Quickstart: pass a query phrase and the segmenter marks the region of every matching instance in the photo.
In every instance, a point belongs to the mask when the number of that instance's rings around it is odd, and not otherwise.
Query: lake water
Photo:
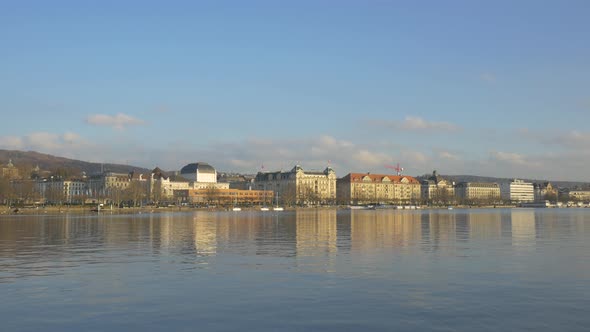
[[[76,215],[0,216],[0,331],[440,331],[506,331],[511,330],[590,331],[590,209],[515,209],[415,211],[376,210],[372,211],[339,211],[328,209],[309,209],[300,211],[270,212],[200,212],[122,215]]]

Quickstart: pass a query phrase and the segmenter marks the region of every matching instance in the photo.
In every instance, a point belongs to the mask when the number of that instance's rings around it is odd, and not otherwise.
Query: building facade
[[[36,186],[43,203],[82,203],[87,195],[87,182],[80,180],[62,180],[45,179],[36,182]]]
[[[569,200],[583,202],[590,202],[590,190],[570,190],[567,192],[568,198]]]
[[[19,170],[13,164],[11,159],[10,159],[7,164],[2,166],[0,175],[5,178],[11,179],[15,179],[19,178]]]
[[[189,183],[189,188],[194,190],[214,188],[217,189],[229,189],[229,183],[221,183],[217,182],[217,173],[216,169],[207,163],[203,162],[198,162],[189,164],[183,167],[180,172],[181,177],[185,178]]]
[[[467,203],[495,203],[501,199],[500,186],[496,183],[474,182],[460,182],[455,187],[455,194],[458,199]]]
[[[260,172],[256,175],[254,186],[256,190],[269,190],[274,191],[281,203],[289,205],[294,204],[333,204],[336,200],[336,173],[331,167],[327,167],[324,171],[307,171],[297,164],[291,171],[285,172]]]
[[[508,183],[503,183],[500,185],[501,197],[504,200],[509,201],[514,203],[529,202],[534,201],[534,191],[533,184],[518,179],[514,179],[514,180]]]
[[[410,176],[387,175],[383,174],[357,173],[350,173],[345,176],[337,180],[337,202],[340,204],[393,204],[418,203],[421,197],[421,186],[418,180]]]
[[[445,179],[438,175],[436,170],[434,170],[431,176],[427,178],[421,182],[421,196],[423,200],[434,203],[449,203],[454,201],[455,195],[454,182],[449,181]]]
[[[543,182],[545,183],[536,183],[533,185],[534,189],[534,200],[538,202],[548,200],[552,201],[556,201],[558,193],[557,188],[553,187],[551,183],[547,182]]]
[[[176,190],[174,192],[174,196],[176,200],[182,203],[199,204],[208,204],[215,205],[219,204],[224,205],[251,205],[272,204],[273,195],[274,195],[273,191],[229,189],[221,189],[209,188],[207,189],[198,189]]]

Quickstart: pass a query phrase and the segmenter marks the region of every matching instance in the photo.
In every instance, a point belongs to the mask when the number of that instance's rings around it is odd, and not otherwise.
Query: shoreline
[[[113,208],[112,210],[108,207],[103,208],[100,212],[92,210],[96,208],[90,206],[78,207],[64,207],[48,206],[50,207],[24,208],[16,208],[0,207],[0,215],[4,216],[11,215],[35,215],[58,214],[122,214],[120,215],[129,214],[158,213],[165,212],[234,212],[229,208],[204,208],[182,207],[144,207],[122,208]],[[259,207],[242,207],[240,211],[235,211],[236,213],[241,212],[250,212],[254,211],[263,213],[296,211],[301,210],[306,211],[322,209],[348,210],[355,211],[346,206],[320,206],[318,207],[296,207],[284,208],[284,211],[261,211]],[[453,210],[502,209],[529,209],[532,207],[518,207],[513,205],[497,206],[453,206]],[[409,211],[434,210],[449,210],[448,207],[431,207],[425,206],[418,209],[396,209],[392,208],[378,209],[360,209],[361,211],[374,210]],[[557,209],[572,208],[583,208],[581,207],[563,207]],[[554,209],[554,206],[549,209]]]

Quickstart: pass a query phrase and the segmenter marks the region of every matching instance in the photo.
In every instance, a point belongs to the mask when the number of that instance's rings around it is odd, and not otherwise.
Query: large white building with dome
[[[185,165],[180,171],[180,175],[189,182],[190,189],[206,189],[210,188],[221,189],[229,189],[229,183],[217,183],[217,173],[216,169],[209,164],[204,162],[198,162]]]

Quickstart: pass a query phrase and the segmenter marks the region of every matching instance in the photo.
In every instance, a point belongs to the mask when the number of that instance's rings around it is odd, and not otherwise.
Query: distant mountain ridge
[[[129,165],[106,163],[95,163],[55,156],[32,151],[4,150],[0,149],[0,164],[6,164],[10,159],[16,167],[26,166],[31,167],[39,166],[40,170],[48,170],[52,171],[61,168],[82,171],[89,175],[100,173],[101,170],[122,173],[127,173],[132,171],[142,173],[152,171],[145,168]]]
[[[4,150],[0,149],[0,165],[5,165],[10,159],[16,167],[26,166],[31,167],[39,166],[41,170],[45,170],[52,171],[61,168],[82,171],[89,175],[100,173],[101,170],[122,173],[127,173],[132,171],[142,173],[148,173],[152,171],[146,168],[129,165],[106,163],[95,163],[61,157],[32,151]],[[502,178],[485,176],[469,175],[440,175],[445,179],[456,182],[489,182],[504,183],[509,182],[514,178]],[[579,188],[590,189],[590,183],[585,182],[567,181],[556,181],[541,179],[521,179],[526,181],[535,183],[550,182],[555,186],[562,188]],[[421,180],[430,176],[429,173],[424,175],[416,176],[416,178]],[[175,172],[163,172],[171,176]],[[233,175],[245,175],[237,173]]]

